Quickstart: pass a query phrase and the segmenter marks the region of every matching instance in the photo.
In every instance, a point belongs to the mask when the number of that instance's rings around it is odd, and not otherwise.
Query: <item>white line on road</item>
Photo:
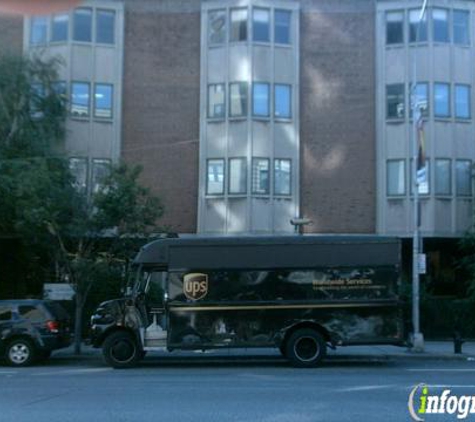
[[[450,368],[407,368],[406,371],[415,372],[475,372],[475,369],[470,369]]]
[[[18,372],[12,371],[0,371],[0,375],[13,375],[17,373]]]
[[[49,372],[45,372],[34,374],[31,375],[38,376],[61,375],[87,374],[92,373],[113,371],[112,370],[112,368],[86,368],[84,369],[69,370],[59,371]]]
[[[340,389],[338,391],[343,392],[347,392],[366,391],[384,389],[391,389],[399,387],[400,386],[392,385],[369,385],[367,386],[358,386]]]

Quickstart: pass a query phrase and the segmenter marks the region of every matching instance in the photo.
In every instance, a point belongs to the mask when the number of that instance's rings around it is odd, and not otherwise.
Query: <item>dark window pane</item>
[[[94,107],[94,113],[95,117],[112,118],[113,91],[113,86],[109,84],[95,84]]]
[[[404,84],[394,84],[386,86],[386,99],[387,117],[388,119],[399,118],[405,118],[405,107],[404,88]]]
[[[403,19],[404,17],[403,12],[388,12],[386,15],[386,44],[398,44],[403,43],[404,38],[403,37]]]
[[[462,119],[469,119],[471,116],[470,91],[470,87],[467,85],[455,85],[455,117]]]
[[[254,158],[252,162],[252,193],[257,194],[269,194],[269,159],[260,159]]]
[[[73,82],[71,86],[71,112],[73,116],[85,117],[89,116],[89,106],[90,88],[89,83]]]
[[[12,320],[12,313],[9,307],[3,306],[1,307],[0,308],[0,321],[8,321]]]
[[[47,40],[47,36],[48,18],[45,16],[36,16],[31,18],[30,27],[30,44],[45,44]]]
[[[212,84],[208,86],[208,118],[225,118],[225,89],[224,84]]]
[[[238,117],[247,116],[248,92],[248,87],[246,82],[241,82],[237,83],[230,83],[230,117]]]
[[[399,196],[405,194],[405,164],[404,160],[391,160],[387,162],[387,196]]]
[[[436,42],[449,42],[449,38],[448,15],[448,11],[444,9],[433,9],[432,15],[433,25],[433,40]]]
[[[207,184],[206,193],[211,195],[224,194],[224,159],[211,159],[207,161]]]
[[[269,24],[270,20],[270,13],[269,9],[253,8],[253,40],[260,42],[270,42],[270,28]]]
[[[454,10],[453,15],[453,29],[454,43],[464,45],[469,45],[470,43],[469,16],[469,12],[461,10]]]
[[[91,42],[92,38],[92,10],[88,8],[79,8],[74,11],[73,37],[73,41]]]
[[[59,14],[53,16],[52,23],[51,42],[57,42],[66,41],[68,40],[69,22],[69,14]]]
[[[276,10],[274,17],[275,21],[274,32],[274,39],[275,43],[286,44],[290,44],[290,36],[291,16],[291,12],[283,10]]]
[[[435,159],[435,195],[451,195],[451,161],[448,159]]]
[[[248,13],[247,9],[232,9],[231,12],[231,24],[230,41],[247,41],[247,25]]]
[[[467,160],[456,160],[456,192],[457,196],[472,196],[472,188],[471,161]]]
[[[436,83],[434,86],[434,115],[437,117],[450,117],[450,88],[448,84]]]
[[[274,159],[274,195],[291,195],[291,160],[285,159]]]
[[[274,94],[274,116],[277,118],[291,118],[291,89],[290,85],[276,84]]]
[[[229,194],[245,194],[247,190],[247,167],[245,158],[234,158],[229,160]]]
[[[269,84],[265,83],[254,83],[253,88],[253,115],[260,117],[269,117]]]
[[[114,44],[115,40],[115,12],[108,10],[98,10],[96,18],[96,43]]]
[[[426,42],[428,38],[427,17],[427,12],[425,12],[421,20],[419,22],[420,14],[420,10],[417,9],[409,11],[409,42]]]
[[[209,12],[208,19],[208,39],[210,44],[219,44],[225,42],[226,34],[226,10],[215,10]]]
[[[29,306],[25,305],[26,306],[20,306],[18,307],[19,313],[21,318],[26,319],[32,322],[42,322],[47,321],[48,317],[45,312],[41,309],[37,307],[33,306]]]

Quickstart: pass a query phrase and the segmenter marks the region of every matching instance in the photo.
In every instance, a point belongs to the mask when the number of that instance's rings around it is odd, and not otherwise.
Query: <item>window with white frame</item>
[[[274,159],[274,195],[291,196],[291,159]]]
[[[455,44],[464,45],[470,45],[470,35],[469,16],[469,12],[465,10],[453,10],[453,39]]]
[[[73,40],[81,42],[92,42],[92,8],[78,8],[74,10],[73,21]]]
[[[386,44],[389,45],[396,44],[400,44],[404,42],[404,24],[403,26],[404,18],[404,12],[400,11],[392,11],[386,13]]]
[[[434,189],[435,195],[440,196],[450,196],[452,192],[452,168],[450,159],[435,159],[435,184]]]
[[[471,94],[471,90],[469,85],[459,84],[455,84],[454,92],[455,94],[455,117],[459,119],[470,119],[471,115],[471,100],[470,102]]]
[[[401,196],[405,195],[406,191],[405,182],[405,160],[401,159],[396,159],[392,160],[387,160],[387,196]]]
[[[449,33],[449,25],[448,21],[449,17],[448,9],[433,8],[432,11],[432,22],[433,42],[442,42],[444,43],[449,42],[450,38]]]
[[[219,118],[221,119],[225,117],[225,84],[209,84],[208,87],[208,118]]]
[[[270,84],[266,83],[257,82],[253,84],[253,116],[260,117],[269,117],[269,85]]]
[[[35,16],[31,18],[30,25],[30,45],[41,45],[47,43],[48,23],[48,16]]]
[[[253,41],[260,42],[270,42],[270,10],[265,8],[253,8]]]
[[[109,84],[95,84],[94,101],[94,116],[100,118],[112,118],[113,112],[112,113],[113,105],[113,85]]]
[[[455,180],[456,196],[472,196],[472,162],[469,160],[456,160],[455,167]]]
[[[112,10],[98,9],[96,13],[96,42],[104,44],[115,44],[115,11]]]
[[[434,83],[434,117],[450,117],[451,112],[450,109],[450,85],[446,83]]]
[[[277,8],[274,12],[274,42],[278,44],[291,44],[291,11],[285,10],[277,10]]]
[[[247,190],[247,162],[246,158],[230,158],[229,161],[229,187],[228,185],[229,194],[246,194]]]
[[[224,194],[224,159],[207,159],[207,172],[206,195],[220,195]]]
[[[269,159],[263,158],[252,158],[252,193],[259,195],[268,195],[270,190],[269,165]]]
[[[247,41],[248,14],[248,10],[245,8],[238,9],[231,9],[230,16],[230,42]]]
[[[291,118],[291,86],[287,84],[274,84],[274,118],[289,119]]]
[[[62,14],[57,14],[53,15],[52,19],[51,34],[51,42],[66,42],[69,37],[69,14],[65,13],[60,13]]]
[[[427,13],[426,11],[420,21],[420,9],[413,9],[409,11],[409,42],[413,43],[414,42],[427,42],[428,38]]]
[[[229,90],[229,113],[230,117],[243,117],[247,116],[248,112],[248,86],[247,82],[234,82],[230,83]]]
[[[211,44],[223,44],[226,40],[226,12],[223,8],[218,10],[213,10],[208,13],[208,42]]]
[[[71,87],[71,112],[72,116],[81,117],[89,117],[90,97],[90,84],[87,82],[72,82]]]
[[[400,119],[405,117],[405,88],[404,84],[391,84],[386,86],[386,115],[387,119]]]

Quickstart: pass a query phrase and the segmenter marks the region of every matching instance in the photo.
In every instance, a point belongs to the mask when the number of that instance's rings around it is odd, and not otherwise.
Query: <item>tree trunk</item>
[[[82,298],[82,294],[76,291],[76,298],[75,303],[76,301],[75,314],[75,321],[74,344],[74,351],[77,355],[81,354],[81,350],[82,328],[82,306],[83,302]]]

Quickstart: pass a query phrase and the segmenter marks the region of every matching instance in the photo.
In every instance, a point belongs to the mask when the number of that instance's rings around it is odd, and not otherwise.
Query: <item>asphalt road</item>
[[[103,422],[140,421],[203,421],[208,422],[237,421],[276,422],[299,421],[410,421],[407,405],[410,390],[419,383],[449,386],[454,393],[475,395],[475,361],[373,361],[333,360],[316,369],[295,369],[276,357],[251,359],[198,357],[185,359],[177,358],[147,357],[140,367],[130,370],[114,370],[105,366],[99,357],[80,360],[69,358],[55,358],[51,360],[38,366],[18,369],[0,365],[0,422],[50,422],[99,421]],[[426,420],[458,420],[455,416],[427,415]]]

